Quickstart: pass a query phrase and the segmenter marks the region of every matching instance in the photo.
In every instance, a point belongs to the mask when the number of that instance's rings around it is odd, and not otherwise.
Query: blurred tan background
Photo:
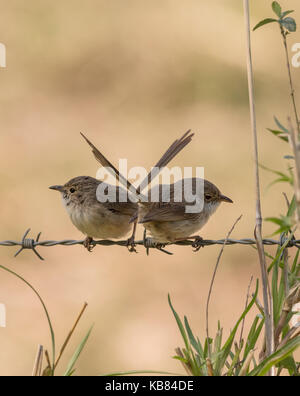
[[[209,239],[223,239],[239,214],[244,216],[232,235],[236,238],[252,237],[255,220],[255,203],[252,146],[249,118],[245,57],[244,20],[241,1],[165,0],[129,0],[45,1],[0,0],[0,41],[7,47],[7,68],[0,70],[0,135],[1,217],[0,240],[20,240],[25,230],[31,226],[33,237],[42,230],[42,239],[81,239],[82,235],[72,225],[62,205],[58,194],[48,189],[49,185],[60,184],[79,174],[95,176],[98,166],[79,134],[82,130],[116,165],[119,158],[128,158],[129,166],[141,165],[149,169],[171,142],[190,127],[197,133],[192,144],[173,161],[172,165],[205,167],[205,176],[235,201],[233,205],[223,204],[201,232],[202,237]],[[150,369],[184,373],[179,363],[172,359],[174,348],[183,344],[167,301],[168,291],[178,314],[187,315],[194,331],[203,338],[205,334],[205,305],[210,281],[220,246],[210,246],[194,254],[190,248],[170,247],[173,257],[152,250],[149,258],[140,246],[137,254],[131,254],[121,247],[98,247],[90,254],[80,246],[39,248],[46,260],[42,263],[30,250],[13,259],[16,248],[0,248],[0,263],[18,272],[37,288],[46,302],[54,325],[58,350],[84,302],[88,302],[89,306],[57,372],[61,374],[74,350],[92,323],[95,327],[77,366],[77,375],[96,375],[114,371]],[[252,34],[255,74],[260,160],[266,166],[285,171],[287,165],[283,157],[290,152],[289,147],[272,137],[265,127],[274,127],[273,114],[284,122],[291,111],[282,42],[277,26],[271,25]],[[12,276],[2,271],[0,275],[0,301],[7,306],[7,328],[0,328],[0,375],[27,375],[31,372],[38,342],[50,349],[49,331],[42,308],[31,290]],[[210,331],[213,335],[219,318],[227,334],[244,307],[250,276],[259,277],[259,264],[254,249],[246,246],[226,247],[215,282],[210,308]],[[274,216],[286,211],[282,190],[291,193],[286,184],[268,188],[273,176],[261,170],[263,217]],[[271,1],[252,0],[252,26],[265,17],[271,16]],[[284,2],[284,9],[296,9],[295,17],[300,24],[300,8],[297,0]],[[296,89],[300,89],[300,69],[293,69]],[[264,235],[269,236],[275,228],[265,222]],[[289,45],[300,41],[300,34],[289,36]]]

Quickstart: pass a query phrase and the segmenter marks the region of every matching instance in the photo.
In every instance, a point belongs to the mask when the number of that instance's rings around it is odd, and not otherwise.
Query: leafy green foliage
[[[277,1],[273,1],[272,6],[272,8],[275,14],[280,18],[282,15],[282,9],[280,5]]]
[[[252,353],[253,349],[255,348],[263,327],[264,319],[262,315],[257,315],[254,320],[246,339],[246,342],[243,338],[240,342],[235,341],[236,336],[241,323],[246,317],[255,303],[259,289],[257,280],[255,291],[250,301],[233,327],[224,343],[222,342],[223,336],[223,329],[219,322],[217,332],[214,338],[205,339],[202,343],[193,333],[189,324],[188,320],[185,316],[183,323],[171,303],[170,295],[168,301],[178,326],[181,335],[184,341],[185,347],[181,349],[177,349],[178,353],[174,358],[180,361],[192,375],[199,376],[206,376],[211,375],[218,376],[222,375],[231,376],[238,376],[243,368],[243,364]],[[248,374],[249,367],[244,370]],[[207,364],[210,362],[211,366]]]
[[[286,30],[287,33],[290,33],[295,32],[297,27],[294,18],[289,17],[285,17],[288,15],[294,12],[293,10],[289,10],[282,12],[282,8],[280,4],[276,1],[272,1],[272,9],[278,18],[279,19],[270,18],[266,18],[256,24],[252,31],[254,31],[259,28],[267,24],[277,22],[281,28]]]
[[[253,31],[254,31],[259,28],[267,24],[269,24],[274,22],[278,22],[278,20],[273,18],[267,18],[263,20],[258,23],[253,29]]]
[[[274,120],[278,127],[282,132],[283,133],[285,133],[287,137],[289,136],[290,132],[276,117],[277,116],[274,116]]]
[[[290,321],[294,313],[291,309],[286,315],[287,306],[286,302],[290,299],[289,290],[298,290],[300,286],[299,281],[300,264],[299,260],[300,249],[296,253],[292,265],[288,266],[284,253],[287,246],[294,236],[291,232],[288,237],[283,240],[282,246],[278,246],[275,257],[266,254],[272,261],[268,269],[271,274],[271,290],[273,301],[273,313],[275,333],[275,341],[278,348],[269,356],[258,361],[254,352],[259,348],[260,340],[265,321],[264,314],[261,310],[254,318],[248,334],[245,338],[240,337],[239,341],[235,340],[239,326],[246,318],[253,306],[257,301],[259,286],[257,281],[256,288],[251,300],[233,327],[227,339],[223,345],[223,329],[219,322],[216,337],[207,339],[202,342],[194,334],[185,315],[183,323],[171,303],[170,295],[168,301],[176,321],[185,346],[184,348],[176,348],[177,354],[174,358],[180,361],[191,375],[198,376],[241,376],[262,376],[267,374],[271,367],[275,366],[279,372],[283,369],[287,369],[290,375],[299,375],[299,365],[293,357],[293,353],[300,345],[300,336],[288,337],[291,332]],[[286,237],[286,233],[281,236]]]
[[[288,167],[287,171],[289,172],[287,173],[286,173],[269,168],[263,165],[260,165],[261,168],[276,175],[278,177],[272,181],[269,186],[280,182],[284,182],[289,183],[292,187],[294,184],[294,176],[291,167]]]
[[[294,12],[294,10],[290,10],[283,12],[281,18],[284,18],[285,16],[290,14]]]
[[[276,130],[268,128],[266,129],[269,131],[274,135],[278,137],[282,140],[286,142],[288,142],[288,137],[286,137],[284,133],[281,131]]]
[[[265,221],[268,221],[273,223],[279,226],[279,227],[272,235],[280,234],[289,232],[294,222],[291,216],[286,216],[280,215],[280,217],[269,217],[265,218]]]
[[[296,32],[297,27],[294,19],[290,17],[288,17],[286,18],[281,20],[280,23],[284,28],[290,32]]]
[[[273,235],[284,233],[288,233],[295,224],[295,219],[296,201],[294,195],[290,204],[286,215],[280,215],[277,217],[269,217],[264,220],[274,223],[279,226]],[[294,176],[292,167],[288,166],[286,173],[272,169],[262,165],[259,166],[264,169],[278,176],[272,181],[270,185],[272,185],[281,182],[287,183],[293,187],[294,187]],[[285,142],[288,142],[289,140],[290,131],[274,116],[274,120],[278,128],[278,130],[267,128],[273,135],[279,138]],[[289,160],[294,160],[293,156],[288,155],[284,157]]]
[[[290,132],[289,131],[276,117],[277,116],[274,116],[274,120],[278,128],[278,130],[276,130],[268,128],[266,129],[268,130],[274,135],[278,137],[282,140],[286,142],[289,142],[289,136]]]
[[[288,341],[282,348],[277,350],[267,358],[262,361],[259,365],[248,374],[250,376],[262,376],[266,375],[272,366],[279,366],[281,362],[288,358],[292,359],[294,364],[296,362],[291,358],[291,354],[300,346],[300,335]],[[291,363],[291,360],[288,361]],[[296,368],[296,363],[295,366]]]

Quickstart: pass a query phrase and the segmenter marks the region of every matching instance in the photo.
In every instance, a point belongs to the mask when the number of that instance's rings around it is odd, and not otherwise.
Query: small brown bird
[[[162,198],[162,193],[164,185],[154,186],[148,193],[147,198],[147,202],[138,201],[138,210],[132,218],[131,222],[143,224],[146,230],[149,231],[153,242],[157,245],[162,245],[180,240],[194,238],[195,240],[194,246],[197,251],[201,244],[202,237],[192,235],[199,231],[206,223],[219,206],[221,202],[234,203],[231,199],[221,193],[219,189],[212,183],[206,180],[193,178],[189,181],[192,188],[192,194],[196,197],[194,202],[187,202],[185,198],[184,189],[187,184],[188,179],[182,179],[175,183],[168,186],[169,190],[169,202],[165,202]],[[103,166],[109,166],[113,171],[117,178],[129,189],[139,195],[140,187],[135,189],[126,178],[121,175],[118,171],[101,153],[93,144],[86,139],[92,150],[95,157]],[[201,204],[202,210],[197,213],[190,213],[186,211],[186,206],[193,205],[197,202]],[[153,189],[159,189],[158,195],[159,197],[159,202],[151,202],[151,197],[153,193]],[[177,185],[181,185],[181,198],[178,203],[178,196],[175,197],[175,193]],[[201,191],[200,196],[196,196],[197,188],[197,183],[203,183],[203,191]],[[154,175],[148,175],[146,185],[150,183]],[[145,188],[145,183],[141,183]]]
[[[133,202],[99,202],[97,199],[97,188],[103,182],[92,177],[86,176],[79,176],[72,179],[63,185],[55,185],[48,188],[58,191],[62,194],[62,201],[69,215],[72,222],[78,230],[87,236],[84,242],[84,246],[91,252],[93,238],[108,239],[114,238],[118,239],[129,233],[132,227],[130,220],[135,214],[137,210],[137,204]],[[122,189],[119,187],[112,187],[117,189],[117,197]]]
[[[129,251],[134,251],[134,239],[136,227],[136,221],[132,227],[130,220],[136,215],[138,208],[137,203],[129,200],[124,202],[119,199],[120,196],[124,196],[125,190],[117,186],[113,186],[91,177],[87,176],[80,176],[72,179],[63,185],[55,185],[48,188],[61,192],[63,203],[69,215],[72,222],[86,237],[84,245],[90,252],[93,246],[93,238],[108,239],[118,239],[125,236],[133,229],[132,235],[128,240]],[[193,136],[189,131],[179,139],[174,142],[160,159],[156,165],[158,172],[170,162],[191,140]],[[111,190],[115,189],[116,193],[116,202],[100,202],[97,198],[97,188],[103,184]],[[101,163],[114,169],[114,173],[119,173],[105,158],[86,137],[82,135],[91,147],[96,150],[98,157],[101,157]],[[127,188],[134,187],[126,180],[125,184]]]
[[[221,194],[220,190],[212,183],[206,180],[202,180],[198,179],[198,182],[204,183],[203,194],[196,198],[199,204],[201,203],[202,209],[200,212],[192,213],[187,212],[186,208],[195,204],[195,202],[187,202],[184,196],[184,185],[187,181],[191,182],[193,196],[196,195],[196,178],[181,180],[169,186],[170,190],[170,202],[139,202],[138,219],[138,223],[143,224],[146,230],[150,232],[153,242],[163,244],[174,242],[190,238],[195,238],[196,242],[202,239],[198,236],[192,236],[197,232],[206,224],[210,217],[217,209],[221,202],[225,202],[232,203],[233,201],[226,196]],[[175,201],[175,191],[179,184],[181,193],[182,199],[178,203],[178,196]],[[164,185],[159,185],[160,196]]]

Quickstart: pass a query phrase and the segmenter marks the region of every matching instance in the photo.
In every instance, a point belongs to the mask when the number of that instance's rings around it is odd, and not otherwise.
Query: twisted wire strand
[[[83,245],[85,240],[75,240],[67,239],[58,241],[54,240],[48,240],[40,241],[41,232],[37,235],[36,239],[26,238],[30,231],[28,228],[23,236],[21,241],[8,240],[0,241],[0,246],[20,246],[20,249],[16,252],[15,257],[21,253],[25,249],[31,249],[40,260],[44,260],[42,256],[37,252],[36,247],[40,246],[49,247],[58,245],[65,246]],[[242,239],[229,239],[226,241],[225,239],[215,240],[201,240],[197,241],[197,246],[200,247],[215,245],[233,245],[237,244],[244,245],[255,245],[257,240],[250,238],[244,238]],[[141,245],[145,247],[148,253],[150,248],[155,248],[167,254],[173,254],[162,248],[164,247],[173,245],[182,246],[191,246],[195,247],[195,241],[189,239],[168,244],[163,246],[151,243],[151,239],[144,238],[143,240],[135,241],[135,245]],[[92,242],[92,245],[111,246],[115,245],[119,246],[128,247],[128,241],[126,240],[119,241],[105,240],[97,240]],[[263,239],[263,245],[274,245],[283,246],[288,239],[282,237],[278,240],[268,239]],[[300,249],[300,240],[290,239],[285,248],[295,247]]]

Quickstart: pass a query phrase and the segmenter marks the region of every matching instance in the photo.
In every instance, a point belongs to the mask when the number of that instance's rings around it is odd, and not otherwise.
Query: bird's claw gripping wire
[[[83,245],[87,250],[88,252],[92,252],[92,251],[96,245],[95,244],[93,238],[89,237],[86,237],[84,241],[83,240]]]
[[[149,238],[146,237],[146,229],[145,229],[143,238],[143,242],[145,249],[146,247],[146,251],[147,257],[149,254],[149,249],[151,248],[155,248],[166,254],[171,255],[173,255],[174,254],[164,249],[164,247],[167,245],[165,244],[158,243],[153,241],[153,239]]]
[[[198,252],[203,246],[204,248],[203,239],[203,238],[199,236],[195,236],[194,240],[192,244],[192,247],[194,252]]]
[[[132,253],[132,252],[137,253],[136,247],[135,240],[134,236],[131,236],[127,241],[127,245],[128,251]]]

